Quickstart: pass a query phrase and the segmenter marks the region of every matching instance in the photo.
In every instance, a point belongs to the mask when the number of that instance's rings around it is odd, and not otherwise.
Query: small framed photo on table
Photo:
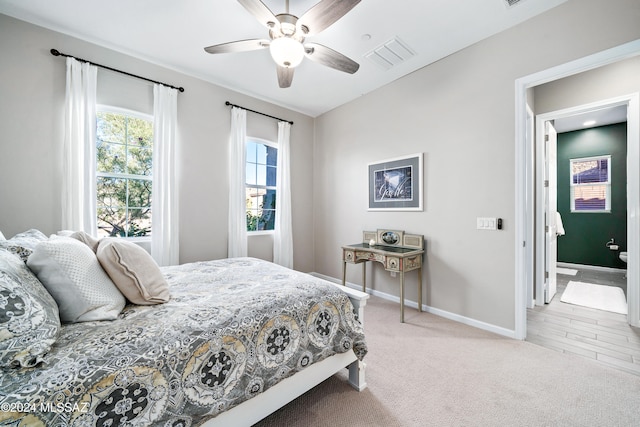
[[[384,210],[395,211],[423,211],[422,189],[423,163],[423,157],[422,153],[395,158],[368,164],[369,200],[368,211]]]

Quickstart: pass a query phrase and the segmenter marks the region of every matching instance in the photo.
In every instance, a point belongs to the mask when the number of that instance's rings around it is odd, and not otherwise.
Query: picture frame
[[[368,164],[368,211],[423,211],[423,152],[402,157],[393,158]]]

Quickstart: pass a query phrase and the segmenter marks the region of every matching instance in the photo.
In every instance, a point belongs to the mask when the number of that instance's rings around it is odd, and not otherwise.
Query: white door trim
[[[533,174],[533,148],[527,138],[527,89],[552,81],[640,55],[640,39],[595,54],[520,78],[515,81],[515,176],[516,180],[515,193],[515,282],[515,325],[514,338],[525,339],[527,318],[527,284],[533,282],[533,253],[530,249],[534,244],[534,218],[533,213],[535,196],[532,190]],[[628,182],[628,195],[635,191],[635,204],[628,206],[628,234],[640,235],[640,211],[638,197],[640,182]],[[628,253],[635,259],[628,263],[628,280],[640,280],[638,268],[640,263],[640,239],[633,239],[635,243],[629,242]],[[631,324],[640,325],[640,295],[631,293],[627,299],[638,300],[637,310],[633,314],[630,307],[629,319],[633,316]],[[640,117],[640,109],[636,99],[635,103],[630,101],[628,113],[630,117]],[[628,162],[640,160],[640,149],[635,152],[628,152]],[[629,131],[640,136],[640,127],[637,123]]]

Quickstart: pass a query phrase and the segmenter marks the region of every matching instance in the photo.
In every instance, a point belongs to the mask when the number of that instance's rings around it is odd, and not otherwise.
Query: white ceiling
[[[618,106],[598,109],[554,120],[554,126],[557,132],[560,133],[612,124],[619,123],[627,121],[627,105],[620,105]]]
[[[295,71],[292,86],[286,89],[278,88],[275,66],[267,50],[215,55],[204,52],[206,46],[243,39],[268,38],[267,29],[234,0],[0,0],[1,13],[104,46],[315,117],[479,41],[563,3],[567,0],[521,0],[511,7],[506,0],[362,0],[354,9],[323,32],[305,41],[323,44],[351,58],[360,64],[359,71],[351,76],[305,59]],[[387,71],[364,56],[393,38],[398,38],[417,55]],[[320,0],[290,0],[290,13],[299,17]],[[276,15],[285,11],[285,0],[262,0]],[[74,55],[57,46],[46,46]],[[166,82],[180,87],[182,82]]]

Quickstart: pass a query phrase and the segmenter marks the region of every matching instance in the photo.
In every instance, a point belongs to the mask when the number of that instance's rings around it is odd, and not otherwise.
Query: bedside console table
[[[342,285],[346,284],[346,265],[363,263],[362,274],[362,291],[366,293],[366,261],[375,261],[383,265],[384,270],[400,274],[400,321],[404,323],[404,276],[406,272],[417,270],[418,276],[418,309],[422,312],[422,262],[424,251],[424,239],[423,235],[406,234],[402,231],[396,230],[380,230],[374,231],[363,231],[363,243],[348,245],[342,247],[343,272]]]

